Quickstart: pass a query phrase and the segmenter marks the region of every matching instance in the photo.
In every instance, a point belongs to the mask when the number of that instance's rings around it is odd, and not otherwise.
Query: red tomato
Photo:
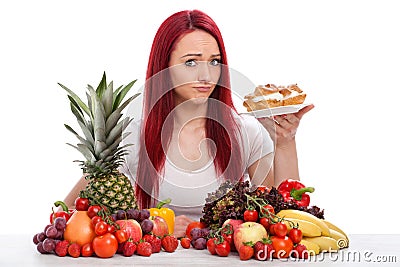
[[[93,249],[96,255],[101,258],[108,258],[113,256],[116,252],[118,248],[118,242],[114,235],[110,233],[103,234],[105,235],[95,237],[92,243],[93,247]]]
[[[187,225],[186,232],[186,236],[190,238],[191,239],[190,231],[194,228],[198,228],[202,229],[206,227],[207,226],[203,223],[198,221],[193,221],[195,222],[192,222]]]
[[[295,244],[300,243],[300,241],[302,240],[303,234],[302,236],[302,231],[300,229],[296,228],[292,228],[289,232],[289,237]]]
[[[97,215],[97,214],[101,209],[102,208],[98,205],[92,205],[94,206],[90,206],[87,211],[87,215],[91,218],[92,218]]]
[[[287,227],[285,223],[279,222],[275,224],[274,229],[274,233],[275,233],[274,235],[278,237],[285,237],[287,234]]]
[[[112,233],[113,233],[117,230],[116,229],[115,225],[108,225],[107,232]]]
[[[95,215],[97,216],[92,217],[92,219],[91,219],[93,227],[95,227],[97,223],[103,221],[103,219],[99,216]]]
[[[249,222],[257,222],[258,218],[258,212],[255,210],[246,210],[243,215],[244,217],[244,221]]]
[[[101,221],[97,223],[96,222],[95,229],[95,233],[99,236],[106,234],[108,229],[108,224],[106,222],[102,221]]]
[[[270,225],[270,220],[268,218],[264,217],[262,218],[260,218],[259,221],[260,224],[263,225],[266,230],[269,231]]]
[[[76,197],[75,204],[75,209],[79,211],[87,211],[89,207],[89,199],[87,198],[82,198],[78,197],[77,199]]]
[[[270,192],[270,188],[266,187],[268,186],[264,186],[260,185],[262,186],[258,186],[257,190],[259,193],[263,193],[268,192],[266,193]]]
[[[274,214],[275,214],[275,212],[273,206],[269,204],[265,205],[264,205],[260,212],[262,214],[268,214],[268,212]]]
[[[94,253],[94,251],[91,243],[87,243],[83,245],[81,249],[81,255],[84,257],[91,257]]]
[[[234,248],[234,243],[233,234],[222,234],[224,240],[226,240],[229,244],[231,248]]]
[[[215,248],[216,254],[220,256],[225,257],[229,255],[231,249],[229,244],[228,241],[224,240],[223,242],[216,244]]]
[[[269,229],[269,230],[270,235],[275,235],[275,229],[274,231],[275,227],[275,224],[270,224]]]
[[[216,253],[215,246],[216,248],[215,240],[216,242],[217,238],[212,238],[208,239],[207,243],[206,243],[208,251],[211,253],[209,254],[215,255]]]
[[[284,238],[275,236],[273,236],[272,238],[271,236],[272,244],[274,251],[273,256],[276,258],[288,258],[293,248],[293,243],[291,239],[286,236]]]
[[[114,235],[116,238],[118,242],[118,243],[122,243],[128,240],[128,235],[125,230],[119,230],[115,231]]]

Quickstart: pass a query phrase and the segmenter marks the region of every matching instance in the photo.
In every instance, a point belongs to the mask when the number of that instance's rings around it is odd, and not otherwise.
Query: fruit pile
[[[317,206],[308,207],[310,201],[309,192],[313,192],[314,188],[306,187],[298,181],[288,179],[282,182],[278,188],[269,189],[262,187],[252,190],[247,182],[240,183],[231,188],[220,188],[208,197],[213,201],[207,203],[203,210],[204,215],[199,222],[195,222],[189,225],[186,232],[187,238],[191,239],[191,245],[198,250],[207,248],[210,254],[225,257],[229,255],[231,251],[237,251],[241,260],[248,260],[252,258],[259,260],[265,260],[273,258],[290,258],[307,259],[311,255],[316,255],[322,252],[336,252],[349,245],[349,240],[346,234],[338,227],[323,218],[323,212]],[[221,187],[228,187],[224,183]],[[225,219],[221,224],[221,218]]]
[[[96,256],[102,258],[108,258],[113,257],[116,253],[128,257],[135,254],[148,257],[153,253],[157,253],[163,250],[166,252],[174,252],[178,246],[178,239],[169,233],[167,221],[161,216],[150,216],[150,211],[146,209],[139,210],[137,209],[119,210],[111,214],[106,208],[99,205],[89,205],[90,201],[85,198],[78,197],[75,202],[76,210],[69,212],[65,204],[60,201],[55,202],[55,206],[61,205],[65,211],[53,212],[50,217],[50,224],[45,227],[43,232],[38,233],[33,237],[33,241],[36,245],[39,252],[43,254],[55,254],[61,257],[68,255],[75,257],[83,256],[84,257]]]

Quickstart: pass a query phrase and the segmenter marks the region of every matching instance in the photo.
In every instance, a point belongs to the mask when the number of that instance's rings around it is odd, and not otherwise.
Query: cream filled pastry
[[[253,92],[245,96],[243,104],[247,109],[249,111],[264,109],[282,106],[302,104],[305,101],[306,95],[296,84],[285,86],[277,86],[273,84],[268,84],[264,85],[257,86]]]

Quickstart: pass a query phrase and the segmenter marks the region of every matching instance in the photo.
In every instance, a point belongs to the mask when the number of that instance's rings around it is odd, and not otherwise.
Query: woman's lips
[[[211,87],[195,87],[195,89],[201,92],[207,92],[211,90]]]

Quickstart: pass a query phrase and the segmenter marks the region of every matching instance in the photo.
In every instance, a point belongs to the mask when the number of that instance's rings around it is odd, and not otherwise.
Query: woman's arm
[[[268,131],[275,145],[275,150],[272,169],[268,172],[262,165],[268,164],[268,160],[263,158],[256,162],[251,166],[249,168],[249,174],[251,178],[255,178],[257,183],[262,175],[256,173],[256,170],[265,171],[264,175],[264,181],[261,184],[268,186],[277,186],[284,180],[289,178],[300,180],[299,174],[297,153],[295,136],[302,116],[314,108],[314,105],[308,105],[296,113],[284,115],[276,116],[272,118],[260,118],[259,121]],[[269,174],[265,177],[265,173]]]
[[[78,197],[81,190],[85,189],[85,188],[88,183],[88,182],[84,177],[81,177],[72,189],[68,194],[64,200],[64,203],[70,208],[74,208],[75,204],[75,199]]]

